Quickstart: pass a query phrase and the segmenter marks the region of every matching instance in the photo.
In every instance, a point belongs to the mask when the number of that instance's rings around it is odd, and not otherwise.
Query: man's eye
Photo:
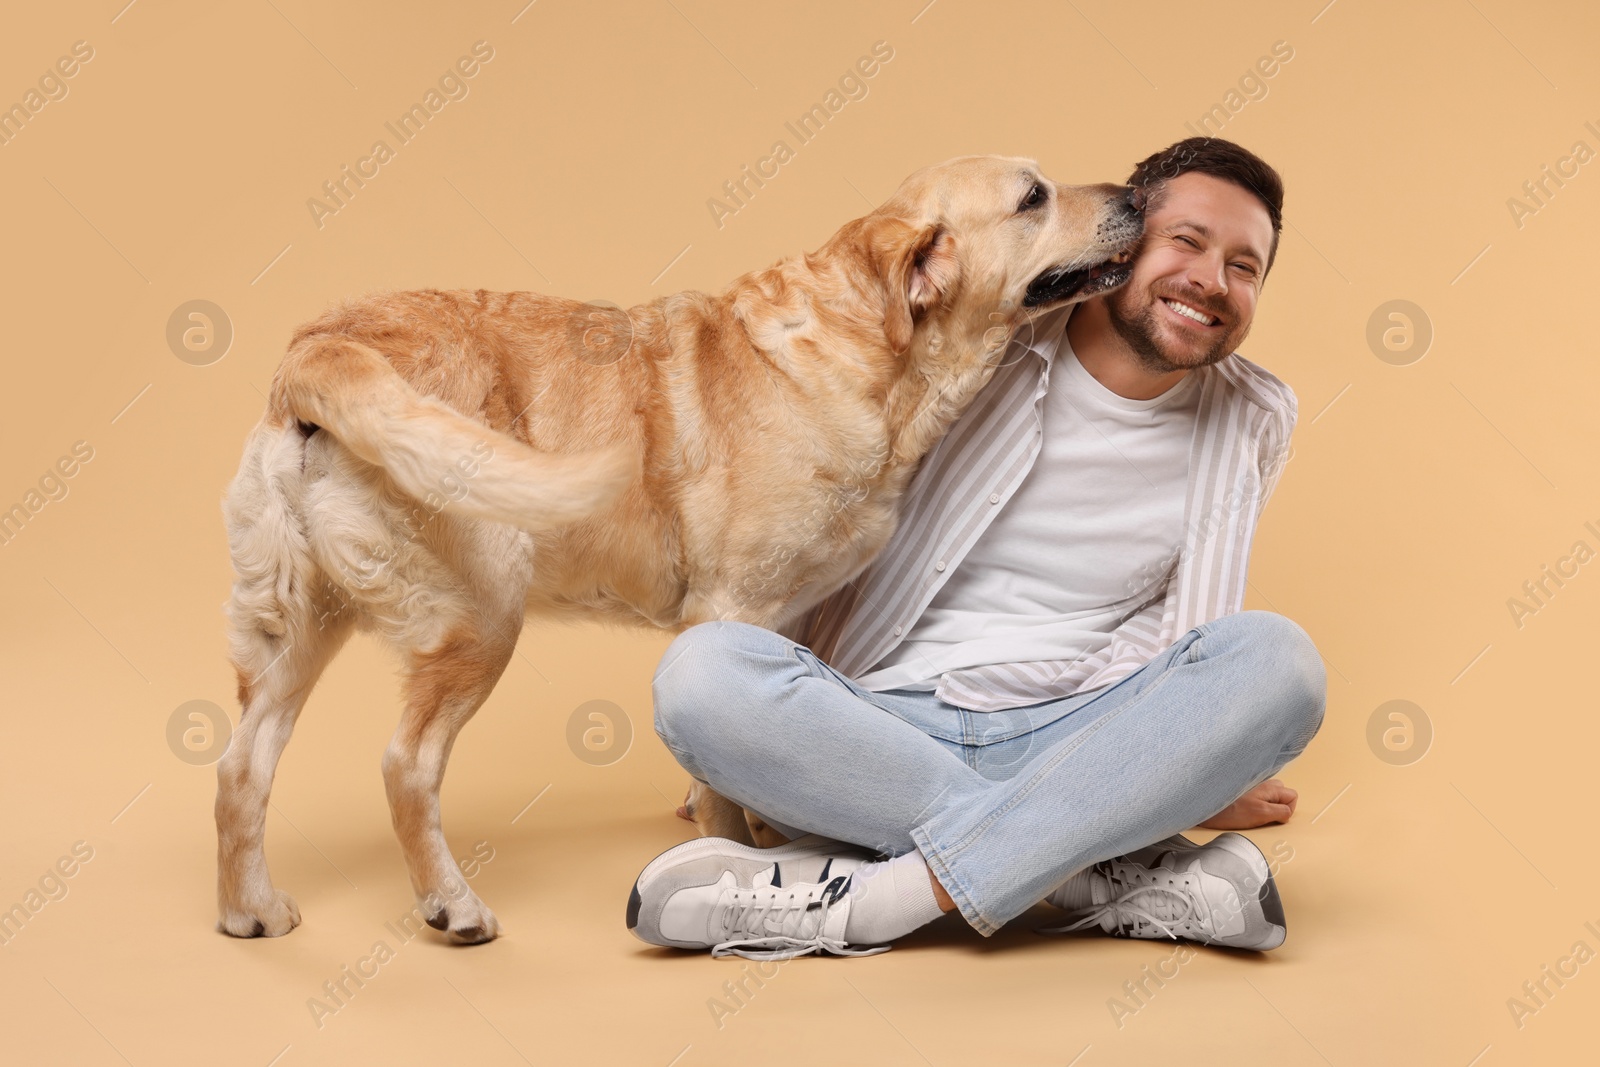
[[[1193,247],[1198,248],[1199,244],[1192,239],[1183,235],[1177,235],[1175,239],[1184,242]]]
[[[1041,206],[1048,198],[1048,194],[1041,183],[1035,183],[1018,206],[1018,211],[1022,212]]]

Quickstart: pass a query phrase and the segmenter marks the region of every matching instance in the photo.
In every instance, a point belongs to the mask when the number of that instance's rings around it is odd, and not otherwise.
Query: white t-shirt
[[[1063,328],[1042,402],[1043,436],[1039,455],[1012,498],[1003,505],[900,643],[856,682],[869,691],[935,689],[943,672],[993,664],[1088,657],[1105,648],[1114,629],[1161,590],[1179,554],[1191,448],[1199,401],[1198,377],[1193,372],[1159,396],[1144,400],[1126,399],[1103,386],[1083,367],[1068,342]]]

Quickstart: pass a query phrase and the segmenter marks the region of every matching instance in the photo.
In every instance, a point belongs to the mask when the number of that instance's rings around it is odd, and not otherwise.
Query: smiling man
[[[1013,337],[993,381],[918,468],[897,533],[864,573],[781,634],[739,622],[706,622],[680,633],[664,655],[654,680],[657,733],[686,769],[793,841],[764,850],[713,837],[686,842],[649,863],[628,901],[628,927],[652,944],[763,958],[872,952],[951,909],[986,937],[1041,900],[1068,910],[1064,927],[1138,938],[1170,937],[1263,951],[1283,943],[1287,927],[1270,864],[1249,838],[1229,831],[1199,846],[1177,832],[1196,825],[1231,831],[1289,819],[1296,794],[1270,775],[1301,753],[1322,724],[1326,691],[1322,661],[1304,629],[1277,613],[1241,610],[1252,534],[1285,461],[1298,407],[1291,389],[1235,350],[1248,334],[1281,231],[1282,183],[1272,168],[1238,144],[1194,137],[1140,162],[1128,182],[1146,192],[1146,236],[1123,288],[1044,316],[1028,335]]]

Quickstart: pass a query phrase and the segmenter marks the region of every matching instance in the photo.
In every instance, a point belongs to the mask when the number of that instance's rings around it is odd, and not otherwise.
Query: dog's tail
[[[542,453],[413,389],[377,350],[351,339],[323,334],[305,338],[293,347],[273,383],[272,403],[297,419],[320,426],[361,459],[381,467],[404,492],[420,500],[438,498],[458,513],[536,531],[562,526],[592,516],[614,502],[641,475],[639,448],[624,441],[582,454]]]

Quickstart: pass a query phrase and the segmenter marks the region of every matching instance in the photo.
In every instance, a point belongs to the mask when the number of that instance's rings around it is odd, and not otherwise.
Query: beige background
[[[0,508],[19,502],[78,440],[94,455],[0,552],[4,698],[0,905],[19,903],[80,840],[93,855],[0,951],[5,1058],[30,1063],[902,1063],[1526,1064],[1591,1060],[1600,981],[1596,850],[1587,834],[1599,737],[1591,679],[1600,579],[1584,566],[1518,627],[1506,601],[1600,528],[1591,255],[1600,202],[1600,164],[1588,164],[1519,225],[1506,201],[1582,142],[1600,151],[1599,17],[1591,4],[1458,0],[1425,3],[979,4],[966,0],[776,5],[654,0],[611,8],[550,0],[440,5],[103,1],[9,11],[0,44],[0,104],[21,98],[80,39],[95,55],[0,153],[6,370]],[[683,288],[717,289],[737,274],[816,246],[923,163],[974,151],[1033,155],[1060,181],[1122,180],[1134,161],[1186,134],[1280,40],[1294,53],[1220,129],[1278,166],[1287,183],[1287,229],[1246,353],[1293,385],[1302,405],[1293,458],[1259,532],[1247,605],[1289,614],[1316,638],[1330,669],[1324,730],[1284,777],[1302,792],[1296,819],[1252,834],[1280,863],[1291,939],[1265,956],[1200,949],[1121,1026],[1107,1002],[1173,952],[1161,943],[1037,938],[1023,921],[988,942],[949,918],[876,958],[787,964],[719,1022],[710,1005],[741,965],[645,948],[623,928],[625,892],[641,865],[685,834],[671,813],[686,780],[651,731],[649,679],[668,634],[531,626],[501,684],[458,745],[444,793],[446,830],[458,856],[494,854],[473,879],[509,933],[464,951],[418,936],[319,1027],[306,1002],[371,950],[412,903],[377,768],[397,711],[392,659],[366,637],[351,643],[313,696],[279,772],[267,834],[273,873],[306,917],[288,938],[239,942],[214,932],[214,768],[177,759],[164,733],[175,708],[204,699],[237,716],[219,612],[231,578],[219,502],[290,330],[337,298],[383,287],[530,289],[627,305]],[[495,53],[454,100],[319,229],[305,204],[480,39]],[[203,367],[179,360],[165,339],[169,315],[196,298],[219,304],[235,330],[226,356]],[[587,700],[615,702],[635,734],[622,759],[594,767],[568,749],[567,718]],[[1368,319],[1391,299],[1420,306],[1435,335],[1424,358],[1396,366],[1368,347]],[[895,54],[809,145],[784,131],[881,39]],[[705,202],[781,138],[796,155],[720,229]],[[1391,699],[1415,703],[1411,746],[1368,742],[1369,719]],[[1506,1002],[1558,964],[1574,975],[1519,1025]]]

